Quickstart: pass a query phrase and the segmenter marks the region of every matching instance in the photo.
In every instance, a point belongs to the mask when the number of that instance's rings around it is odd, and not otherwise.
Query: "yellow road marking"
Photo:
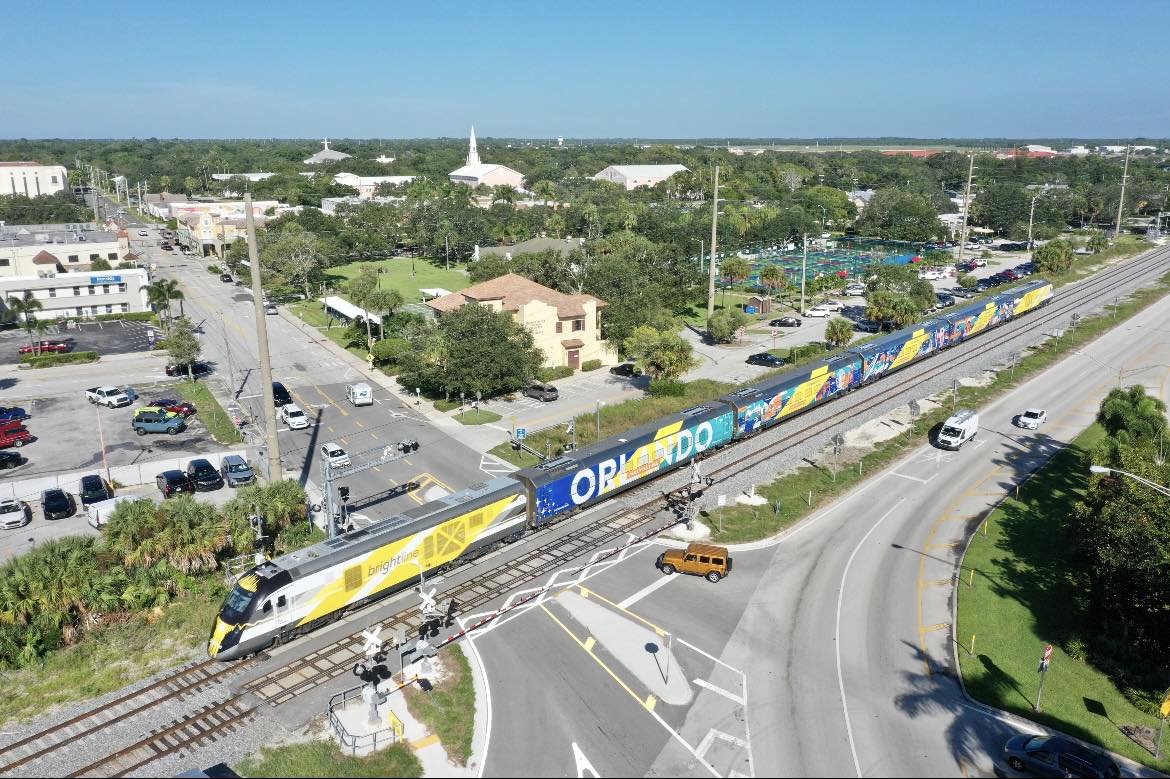
[[[421,739],[410,742],[410,748],[417,750],[427,747],[439,742],[438,735],[432,734]]]
[[[633,618],[643,623],[655,631],[657,635],[662,636],[667,635],[668,631],[658,626],[639,615],[611,601],[595,591],[590,590],[579,584],[577,588],[581,595],[586,598],[593,597]]]
[[[941,630],[950,627],[950,623],[946,622],[937,623],[930,626],[920,627],[920,633],[924,634],[930,632]]]
[[[634,699],[649,711],[653,711],[657,699],[652,694],[643,700],[602,660],[592,651],[594,645],[580,639],[542,603],[539,607],[575,642]],[[594,640],[590,636],[589,641]]]
[[[955,542],[933,543],[927,545],[926,550],[949,548],[953,548],[958,546],[960,542],[954,541]]]
[[[931,580],[925,582],[925,586],[947,586],[951,584],[953,580],[948,578],[943,579],[939,579]]]
[[[313,387],[316,392],[330,405],[337,409],[343,416],[348,416],[349,412],[330,398],[318,385],[314,384]]]

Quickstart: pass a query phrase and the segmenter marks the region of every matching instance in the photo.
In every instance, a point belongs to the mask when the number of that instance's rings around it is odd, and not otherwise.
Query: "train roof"
[[[360,555],[511,495],[523,495],[523,487],[513,478],[499,477],[416,507],[408,511],[390,516],[361,529],[355,530],[281,556],[258,567],[255,572],[265,578],[286,569],[296,578],[312,573],[336,564],[340,561]]]
[[[802,383],[827,366],[828,370],[832,371],[839,367],[857,361],[857,356],[850,351],[793,369],[740,389],[721,397],[720,400],[740,407],[760,397],[773,395],[777,390],[788,386]]]
[[[578,470],[591,464],[614,456],[614,452],[627,452],[632,441],[651,440],[660,429],[680,421],[687,422],[702,422],[729,412],[724,403],[717,401],[709,401],[676,413],[669,414],[655,421],[620,433],[595,444],[550,459],[517,472],[515,476],[536,483],[543,483],[553,476]]]

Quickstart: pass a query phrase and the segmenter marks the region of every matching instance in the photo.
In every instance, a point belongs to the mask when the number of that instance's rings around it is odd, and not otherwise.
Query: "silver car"
[[[14,529],[22,527],[30,522],[30,516],[25,506],[21,501],[10,498],[0,499],[0,528],[7,529]]]

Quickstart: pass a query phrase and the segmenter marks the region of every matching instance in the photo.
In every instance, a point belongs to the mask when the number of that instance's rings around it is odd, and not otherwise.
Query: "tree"
[[[169,322],[171,318],[171,301],[185,299],[177,281],[166,279],[160,279],[146,287],[148,302],[157,310],[165,310],[167,322],[166,326],[169,330]]]
[[[168,175],[163,175],[159,177],[159,185],[161,192],[169,194],[172,183],[172,178]]]
[[[291,285],[302,288],[306,300],[311,299],[310,285],[320,281],[324,265],[325,247],[315,234],[307,230],[296,222],[290,222],[281,228],[279,234],[264,246],[261,256],[262,263]]]
[[[739,257],[733,257],[719,263],[719,271],[722,276],[731,280],[732,284],[738,284],[749,277],[752,269],[750,263]],[[741,308],[743,303],[741,300]]]
[[[697,365],[698,361],[693,355],[692,346],[686,339],[674,332],[664,331],[649,325],[640,325],[623,343],[623,353],[633,356],[638,367],[647,375],[654,379],[676,379]]]
[[[745,314],[735,309],[722,309],[714,314],[707,322],[707,331],[709,336],[715,343],[724,343],[732,341],[740,327],[746,326],[749,320]]]
[[[1104,251],[1108,246],[1108,240],[1102,232],[1095,232],[1089,239],[1086,246],[1095,254]]]
[[[534,195],[543,201],[546,205],[550,205],[555,209],[559,205],[555,202],[556,194],[556,186],[551,181],[545,180],[541,180],[534,184],[532,190]]]
[[[147,500],[127,501],[115,507],[103,532],[104,541],[110,552],[118,556],[125,567],[150,567],[161,561],[165,561],[184,574],[210,572],[218,568],[218,555],[233,546],[229,523],[212,504],[199,502],[185,494],[159,505]]]
[[[7,309],[14,317],[23,317],[23,325],[28,334],[30,347],[33,346],[32,334],[35,327],[35,312],[43,308],[43,304],[36,298],[31,290],[25,290],[21,297],[9,296],[6,302]]]
[[[867,295],[866,317],[874,321],[879,322],[893,321],[898,327],[904,327],[917,321],[922,315],[923,307],[917,304],[914,299],[905,295],[901,295],[885,290],[873,291]]]
[[[825,333],[825,339],[828,344],[834,348],[838,348],[847,344],[852,340],[853,334],[853,326],[851,322],[843,318],[834,318],[827,323]]]
[[[968,291],[976,289],[979,281],[977,277],[970,273],[964,273],[958,277],[957,282],[963,289]]]
[[[1096,419],[1105,429],[1109,436],[1123,443],[1131,443],[1139,439],[1153,441],[1167,432],[1166,405],[1158,398],[1148,395],[1143,385],[1136,385],[1126,388],[1113,388],[1102,402]]]
[[[783,268],[778,265],[766,265],[760,272],[760,282],[769,289],[770,293],[774,295],[788,286],[788,278],[786,273]]]
[[[189,380],[194,382],[193,369],[193,363],[201,356],[201,344],[195,335],[193,327],[187,317],[180,317],[173,322],[166,339],[160,344],[168,353],[173,364],[187,366]]]
[[[871,235],[894,240],[922,242],[931,240],[944,233],[934,208],[926,197],[901,190],[883,189],[875,192],[855,226],[857,232],[864,235]]]
[[[1053,240],[1033,250],[1033,260],[1038,271],[1042,273],[1065,273],[1071,268],[1075,254],[1072,244],[1065,240]]]
[[[506,184],[502,184],[493,188],[493,203],[502,202],[511,205],[515,203],[519,196],[515,187]]]
[[[869,293],[884,292],[909,300],[909,306],[920,312],[934,305],[936,301],[934,289],[929,282],[918,278],[917,268],[911,265],[878,264],[866,269],[866,285]]]
[[[370,302],[378,287],[378,280],[375,269],[367,265],[359,267],[359,272],[357,276],[347,281],[344,286],[344,291],[350,303],[368,312],[375,312]],[[366,344],[368,349],[371,339],[371,324],[368,317],[362,317],[365,323],[366,335]]]
[[[102,258],[94,260],[90,263],[90,271],[107,271],[112,269],[110,263],[106,260]]]
[[[189,195],[193,195],[197,190],[199,186],[199,183],[197,179],[191,176],[187,176],[184,180],[184,190]]]

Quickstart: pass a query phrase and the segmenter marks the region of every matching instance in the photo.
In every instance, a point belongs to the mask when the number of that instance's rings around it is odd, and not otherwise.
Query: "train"
[[[595,505],[741,439],[754,436],[796,416],[1049,303],[1054,295],[1052,283],[1040,278],[886,335],[818,362],[771,376],[753,385],[506,476],[499,477],[297,551],[261,563],[237,579],[215,618],[208,644],[208,656],[225,661],[244,657],[332,622],[348,612],[410,586],[422,578],[462,564],[576,512]]]

